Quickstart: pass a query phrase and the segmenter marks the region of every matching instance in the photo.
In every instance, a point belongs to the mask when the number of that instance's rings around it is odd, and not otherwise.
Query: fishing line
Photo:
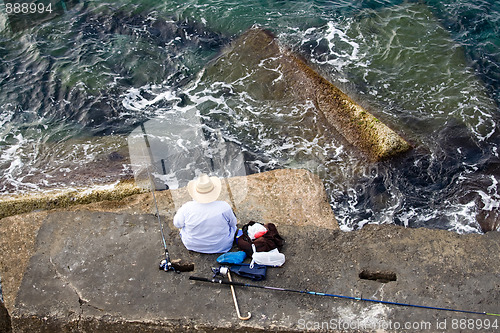
[[[155,192],[155,187],[154,182],[152,177],[152,173],[149,167],[150,163],[146,163],[146,170],[148,177],[154,204],[155,205],[156,215],[159,224],[161,237],[163,243],[165,259],[162,260],[160,264],[160,269],[167,271],[177,271],[172,265],[170,257],[167,246],[162,222],[160,216],[157,202]],[[149,154],[149,159],[152,164],[153,158],[149,141],[145,129],[144,124],[141,124],[141,129],[143,133],[144,140]]]
[[[194,270],[194,263],[186,263],[179,259],[172,261],[170,257],[167,245],[162,221],[161,220],[157,201],[155,191],[155,186],[150,165],[154,159],[152,153],[150,144],[145,129],[144,124],[141,124],[141,128],[143,133],[145,144],[148,150],[149,158],[150,163],[146,163],[146,170],[148,177],[154,204],[162,241],[164,250],[164,259],[160,261],[159,268],[160,270],[169,271],[173,271],[177,273],[184,271],[190,271]],[[164,164],[162,159],[162,168]]]

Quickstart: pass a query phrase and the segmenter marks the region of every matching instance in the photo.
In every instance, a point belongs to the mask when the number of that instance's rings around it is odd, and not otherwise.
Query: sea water
[[[339,1],[206,1],[79,1],[53,2],[55,11],[49,17],[39,13],[20,23],[7,15],[7,1],[0,3],[0,191],[4,195],[110,183],[132,174],[127,147],[127,137],[142,124],[152,119],[163,119],[182,114],[187,106],[199,108],[205,131],[222,131],[225,139],[238,144],[248,157],[249,170],[257,172],[278,168],[305,168],[319,175],[325,184],[332,208],[343,230],[354,230],[368,223],[389,223],[413,227],[429,227],[465,232],[482,232],[481,223],[498,221],[500,200],[498,145],[500,141],[498,125],[500,94],[500,4],[494,1]],[[216,86],[202,86],[199,80],[205,66],[235,38],[254,24],[273,31],[281,44],[301,55],[324,76],[411,142],[415,149],[402,157],[378,163],[367,163],[334,137],[327,127],[322,128],[312,105],[278,105],[256,100],[241,87],[251,87],[251,82],[231,82]],[[228,97],[220,91],[239,92]]]

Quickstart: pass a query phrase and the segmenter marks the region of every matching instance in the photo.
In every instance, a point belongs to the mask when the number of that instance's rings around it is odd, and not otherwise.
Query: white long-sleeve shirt
[[[191,201],[184,204],[177,212],[173,221],[175,226],[180,229],[181,238],[183,243],[188,250],[204,253],[223,253],[229,251],[232,247],[236,230],[237,220],[229,204],[223,201],[216,201],[209,203],[202,204],[195,201]]]

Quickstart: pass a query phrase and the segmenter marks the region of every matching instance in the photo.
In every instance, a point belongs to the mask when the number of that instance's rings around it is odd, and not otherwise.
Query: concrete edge
[[[174,332],[195,332],[232,333],[236,331],[252,333],[276,332],[285,333],[293,333],[302,332],[302,330],[289,330],[243,326],[238,321],[232,324],[216,327],[209,324],[202,324],[184,319],[180,320],[137,321],[128,321],[120,317],[92,318],[79,318],[69,322],[66,318],[49,318],[34,316],[17,316],[15,322],[13,329],[16,330],[17,326],[22,327],[28,323],[30,328],[34,329],[38,333],[49,333],[58,332],[62,333],[81,332],[108,333],[151,333]]]

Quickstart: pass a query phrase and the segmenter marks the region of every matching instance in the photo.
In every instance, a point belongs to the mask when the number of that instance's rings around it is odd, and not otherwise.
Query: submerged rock
[[[305,103],[311,101],[327,122],[332,127],[348,142],[373,160],[380,160],[394,156],[410,149],[410,145],[395,132],[380,121],[327,80],[316,72],[295,54],[280,45],[272,34],[268,31],[253,27],[233,42],[229,48],[206,69],[204,80],[212,84],[221,82],[234,83],[243,82],[242,89],[254,98],[265,101],[278,101],[293,104]]]
[[[500,230],[500,211],[497,207],[497,209],[485,210],[480,210],[477,214],[478,223],[479,223],[483,232],[498,231]]]

